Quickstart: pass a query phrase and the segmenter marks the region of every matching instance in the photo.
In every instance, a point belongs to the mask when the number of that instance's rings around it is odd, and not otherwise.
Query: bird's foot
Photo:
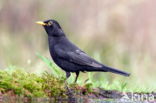
[[[68,86],[67,81],[65,81],[65,89],[67,90],[68,94],[72,94],[72,92],[70,88]]]

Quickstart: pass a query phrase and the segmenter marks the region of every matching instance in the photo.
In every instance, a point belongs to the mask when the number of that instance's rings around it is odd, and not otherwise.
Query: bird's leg
[[[75,84],[77,80],[79,75],[79,72],[76,72],[76,73]]]
[[[70,76],[71,75],[70,72],[66,72],[66,81]]]
[[[65,85],[68,90],[69,91],[70,91],[67,85],[68,85],[67,80],[70,76],[71,75],[70,72],[66,72],[66,76]]]
[[[72,91],[68,86],[67,80],[70,76],[71,75],[70,72],[66,72],[66,79],[65,84],[67,91],[68,99],[69,103],[76,103],[71,101],[74,101],[74,96],[72,92]]]
[[[67,86],[67,80],[70,76],[71,75],[70,72],[66,72],[66,78],[65,83]]]

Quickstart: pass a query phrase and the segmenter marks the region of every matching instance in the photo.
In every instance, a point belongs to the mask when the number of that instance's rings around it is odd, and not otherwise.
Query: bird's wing
[[[56,51],[57,55],[62,58],[68,60],[70,62],[71,62],[81,65],[85,65],[94,67],[99,68],[103,66],[103,65],[99,63],[93,59],[91,58],[86,54],[82,51],[78,49],[74,51],[69,51],[63,50],[59,48],[57,48]]]
[[[70,58],[71,62],[73,62],[81,65],[85,65],[100,68],[98,67],[102,67],[102,65],[93,59],[88,56],[87,54],[82,51],[78,50],[74,51],[76,52],[67,52],[67,53],[71,59]]]

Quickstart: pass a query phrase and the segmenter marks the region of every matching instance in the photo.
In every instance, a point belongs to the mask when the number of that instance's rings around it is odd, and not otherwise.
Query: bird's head
[[[64,36],[65,34],[63,32],[61,27],[57,21],[53,20],[48,20],[44,21],[38,21],[35,23],[42,25],[44,27],[46,32],[47,32],[48,36],[59,37],[60,36]]]

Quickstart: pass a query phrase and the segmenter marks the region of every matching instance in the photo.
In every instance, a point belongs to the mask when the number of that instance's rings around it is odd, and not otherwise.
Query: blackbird
[[[48,35],[49,48],[51,56],[54,62],[61,68],[66,72],[66,79],[68,79],[69,78],[71,74],[69,73],[73,72],[77,74],[76,75],[75,82],[76,82],[80,72],[110,72],[118,74],[125,76],[129,76],[131,74],[117,69],[112,68],[101,63],[90,57],[83,51],[76,46],[70,41],[68,39],[62,29],[58,22],[55,20],[47,20],[45,21],[39,21],[35,23],[42,25],[47,33]]]

